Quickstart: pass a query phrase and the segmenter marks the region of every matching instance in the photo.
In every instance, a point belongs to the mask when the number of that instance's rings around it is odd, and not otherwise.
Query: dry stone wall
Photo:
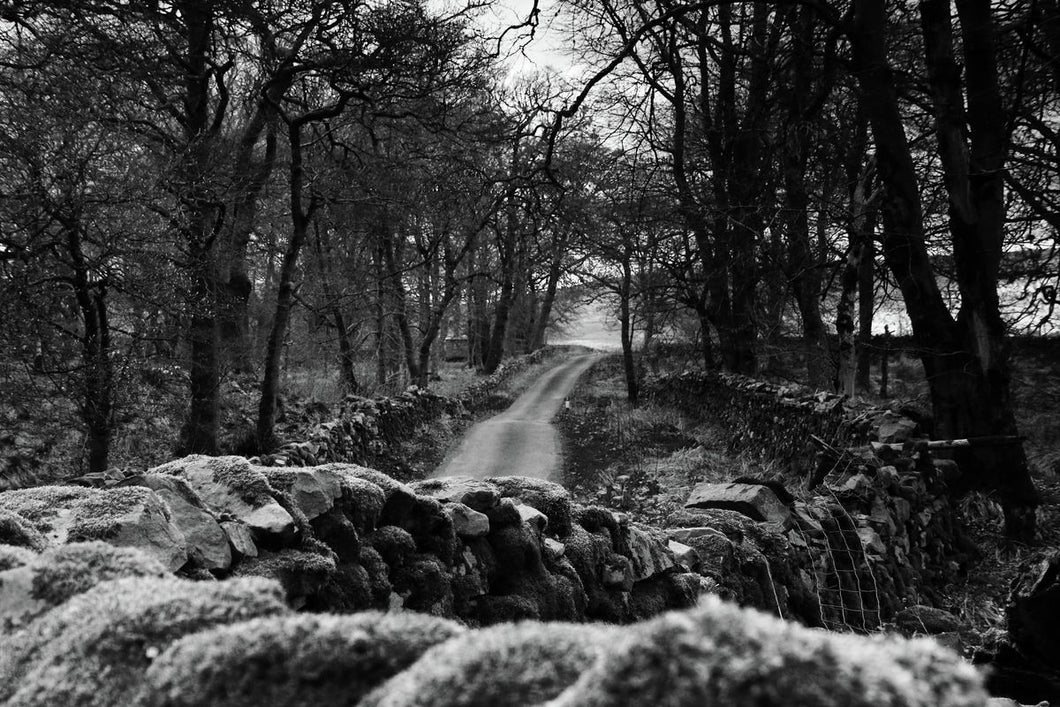
[[[923,444],[916,443],[923,431],[923,421],[889,409],[853,404],[841,396],[774,384],[727,373],[674,375],[657,381],[648,389],[657,401],[675,406],[694,418],[718,420],[731,431],[731,449],[779,461],[787,472],[770,484],[812,487],[783,504],[773,497],[757,511],[741,509],[749,518],[763,520],[761,531],[779,536],[771,542],[784,549],[780,556],[795,558],[784,593],[816,599],[790,608],[803,622],[868,631],[891,619],[903,606],[934,603],[933,589],[955,578],[968,558],[944,477],[954,472],[951,461],[933,459]],[[705,490],[695,490],[689,504],[701,508],[739,508],[735,492],[710,491],[715,500],[702,503]],[[778,524],[777,506],[787,505],[788,519]],[[744,497],[773,496],[765,485],[753,495],[744,491]],[[904,443],[900,451],[872,442]],[[823,449],[809,440],[812,434],[832,448]],[[785,602],[774,596],[773,602],[783,614]]]
[[[346,612],[406,608],[480,625],[515,619],[632,621],[671,608],[690,606],[710,583],[677,560],[664,535],[604,508],[576,506],[562,487],[540,479],[505,477],[482,481],[463,478],[434,479],[406,485],[372,469],[343,463],[307,467],[261,467],[241,457],[191,456],[162,465],[105,488],[45,487],[0,493],[0,543],[37,552],[93,540],[142,551],[165,569],[201,579],[262,575],[280,582],[292,607]],[[27,600],[0,606],[0,620],[13,627],[33,615],[15,606],[34,606],[31,583],[12,581],[23,569],[14,566],[0,574],[0,587],[20,587]],[[18,564],[23,553],[7,553],[9,564]]]
[[[332,462],[360,464],[371,466],[390,466],[395,460],[391,450],[396,443],[412,437],[418,429],[435,421],[442,415],[474,414],[489,407],[490,400],[499,388],[513,377],[531,366],[556,355],[558,349],[546,347],[527,355],[514,358],[506,362],[493,374],[483,377],[468,387],[455,399],[414,386],[395,396],[370,399],[357,396],[346,396],[336,418],[314,425],[301,439],[287,442],[275,452],[254,458],[255,463],[265,466],[311,466]]]

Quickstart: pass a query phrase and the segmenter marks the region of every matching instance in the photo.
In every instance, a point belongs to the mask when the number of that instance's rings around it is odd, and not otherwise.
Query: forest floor
[[[692,420],[675,410],[647,401],[635,409],[628,406],[619,356],[604,358],[582,378],[569,397],[571,405],[556,418],[564,443],[562,481],[580,502],[605,505],[627,512],[636,520],[658,522],[682,506],[692,488],[699,482],[728,482],[741,476],[778,477],[781,470],[769,464],[728,452],[728,431],[709,420]],[[967,535],[979,549],[979,557],[958,582],[939,589],[943,607],[958,616],[970,630],[968,634],[988,640],[1004,627],[1004,608],[1012,580],[1022,563],[1048,549],[1060,546],[1060,359],[1027,351],[1017,356],[1018,378],[1014,386],[1020,426],[1028,437],[1027,448],[1036,482],[1042,498],[1038,516],[1039,534],[1034,545],[1011,545],[1003,539],[1001,507],[986,494],[972,494],[959,501]],[[922,406],[926,403],[920,366],[907,358],[892,366],[892,388]],[[789,488],[796,496],[807,493],[799,488]]]

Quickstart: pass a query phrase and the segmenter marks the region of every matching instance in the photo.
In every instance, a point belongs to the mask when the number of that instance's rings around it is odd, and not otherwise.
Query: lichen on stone
[[[203,704],[218,707],[256,707],[260,705],[284,705],[290,707],[355,704],[374,687],[414,662],[425,650],[462,633],[463,629],[455,622],[407,612],[390,613],[366,612],[350,616],[306,615],[258,619],[191,635],[172,645],[149,669],[140,704],[144,707],[196,707]]]
[[[38,531],[47,532],[52,526],[48,519],[54,517],[57,509],[69,507],[100,492],[95,489],[73,486],[42,486],[10,491],[0,494],[0,510],[7,510],[17,514],[34,524]]]
[[[129,513],[134,511],[139,507],[152,507],[159,511],[168,520],[170,515],[168,507],[148,488],[135,486],[108,489],[87,497],[80,502],[69,530],[70,541],[104,540],[112,538],[122,530],[122,522]]]
[[[564,537],[571,532],[573,520],[573,508],[570,493],[561,485],[539,478],[519,476],[501,476],[487,479],[488,482],[494,484],[504,496],[516,498],[547,516],[549,522],[548,529],[549,534]]]
[[[263,475],[253,467],[246,458],[237,456],[224,456],[214,457],[202,455],[192,455],[175,460],[149,470],[149,474],[168,474],[183,478],[192,478],[191,469],[201,468],[207,470],[213,482],[226,488],[232,493],[248,504],[255,507],[271,501],[273,489]]]
[[[208,465],[212,472],[214,481],[225,486],[240,497],[244,501],[253,506],[257,506],[272,500],[274,494],[274,490],[263,475],[252,467],[247,460],[240,457],[219,457],[211,460]]]
[[[55,705],[104,706],[130,704],[150,662],[177,638],[209,627],[288,612],[279,585],[269,580],[253,578],[204,583],[178,579],[137,577],[106,581],[56,607],[19,632],[0,637],[0,701],[8,707],[42,707]]]

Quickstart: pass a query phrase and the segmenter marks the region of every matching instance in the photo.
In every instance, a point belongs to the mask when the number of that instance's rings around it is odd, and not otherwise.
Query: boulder
[[[233,456],[212,457],[200,455],[192,455],[148,470],[147,474],[170,474],[184,479],[206,505],[215,513],[229,513],[258,533],[286,535],[295,533],[295,519],[279,504],[274,496],[275,491],[259,468],[254,468],[246,458]]]
[[[346,488],[353,494],[359,487],[363,491],[364,487],[349,483],[354,479],[370,483],[382,492],[383,504],[375,521],[387,524],[400,525],[417,505],[416,493],[408,486],[378,471],[354,464],[333,463],[315,467],[316,471],[321,471],[334,473],[347,482]]]
[[[456,476],[429,479],[413,483],[409,486],[419,495],[430,497],[446,503],[460,503],[480,513],[486,513],[500,502],[501,495],[496,485],[487,481],[466,477]]]
[[[677,563],[686,569],[693,570],[698,560],[698,555],[694,548],[675,540],[669,540],[667,545],[674,558]]]
[[[256,557],[258,554],[258,549],[249,528],[244,523],[237,521],[222,521],[220,525],[227,538],[231,548],[240,556],[245,557]]]
[[[189,558],[198,566],[208,570],[225,570],[233,563],[228,537],[215,518],[205,507],[202,501],[185,481],[173,476],[156,474],[139,477],[138,481],[155,492],[169,507],[173,523],[184,535]]]
[[[488,516],[475,510],[460,502],[446,504],[445,510],[452,521],[455,532],[458,536],[466,538],[473,538],[485,536],[491,531]]]
[[[17,516],[30,523],[40,541],[33,541],[40,548],[63,544],[67,541],[70,526],[73,522],[74,509],[85,499],[99,493],[98,490],[72,486],[43,486],[0,493],[0,512],[6,511],[8,517]],[[7,541],[11,544],[24,544],[17,541]]]
[[[573,506],[569,492],[561,485],[540,478],[517,476],[501,476],[486,479],[498,488],[502,496],[510,497],[543,513],[548,518],[550,534],[561,538],[570,533],[573,521]]]
[[[622,554],[628,554],[632,564],[634,581],[643,580],[670,569],[677,565],[673,555],[667,546],[667,538],[663,532],[644,526],[632,524],[629,526],[628,549]]]
[[[779,500],[774,492],[769,487],[757,484],[717,483],[702,483],[695,486],[685,504],[685,508],[724,509],[736,511],[756,521],[773,523],[786,530],[792,526],[791,510]]]
[[[348,616],[302,615],[263,618],[204,631],[176,641],[150,666],[137,704],[143,707],[241,707],[249,705],[284,705],[290,707],[312,707],[356,704],[373,688],[414,663],[427,649],[463,633],[464,629],[452,621],[409,612],[387,613],[371,611]]]
[[[330,510],[342,495],[342,480],[338,474],[327,469],[319,470],[315,468],[301,469],[291,469],[279,467],[254,467],[262,473],[273,488],[287,493],[296,507],[303,513],[308,520],[312,520]]]
[[[16,513],[29,520],[51,545],[90,540],[104,540],[113,545],[137,548],[158,559],[171,571],[181,567],[188,559],[185,536],[172,522],[169,508],[153,491],[143,487],[122,487],[103,489],[78,487],[44,486],[0,494],[0,507]]]
[[[291,549],[285,549],[278,552],[262,551],[257,557],[247,558],[235,569],[236,576],[257,576],[275,580],[283,586],[288,603],[295,608],[302,608],[326,585],[336,571],[336,562],[331,558],[318,553]]]
[[[547,528],[549,523],[548,517],[536,508],[520,503],[516,503],[516,509],[522,523],[527,524],[538,532],[543,534]]]

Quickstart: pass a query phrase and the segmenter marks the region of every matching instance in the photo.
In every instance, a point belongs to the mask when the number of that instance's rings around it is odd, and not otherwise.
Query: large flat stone
[[[774,524],[785,530],[791,527],[792,518],[790,509],[779,500],[774,492],[766,486],[755,484],[729,483],[703,483],[695,486],[684,506],[688,508],[714,508],[736,511],[756,521]]]

